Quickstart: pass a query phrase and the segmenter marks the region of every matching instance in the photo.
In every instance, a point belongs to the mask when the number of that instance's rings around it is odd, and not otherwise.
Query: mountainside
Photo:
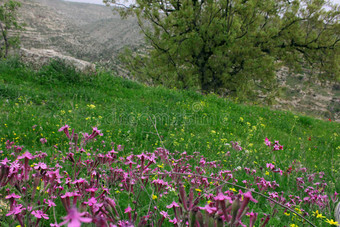
[[[118,69],[119,72],[125,74],[116,58],[119,52],[126,46],[136,49],[141,48],[144,42],[143,36],[140,32],[137,22],[135,18],[130,18],[122,20],[118,14],[113,14],[111,9],[105,6],[90,4],[70,2],[66,2],[61,0],[21,0],[23,5],[20,10],[20,20],[26,24],[25,29],[22,33],[22,46],[27,49],[33,48],[44,49],[52,49],[62,54],[69,55],[82,60],[93,62],[99,62],[109,66],[113,69]],[[340,121],[340,84],[329,84],[326,86],[320,86],[319,84],[309,80],[309,73],[306,69],[298,74],[293,74],[289,72],[288,68],[283,68],[278,74],[278,79],[280,84],[284,89],[284,93],[282,97],[276,99],[273,107],[277,109],[287,109],[312,115],[324,119],[328,119]]]
[[[26,48],[35,47],[33,48],[53,49],[64,54],[71,55],[80,59],[94,62],[105,61],[112,61],[120,50],[126,45],[136,47],[143,43],[143,36],[139,33],[139,28],[134,18],[122,20],[118,14],[114,15],[109,7],[98,5],[69,2],[65,2],[60,0],[24,0],[20,12],[20,20],[26,24],[24,33],[22,31],[22,46]]]

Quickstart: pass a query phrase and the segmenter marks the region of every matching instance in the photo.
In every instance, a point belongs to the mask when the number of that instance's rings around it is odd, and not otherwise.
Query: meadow
[[[321,120],[285,111],[273,111],[266,107],[243,105],[213,94],[203,95],[196,92],[149,86],[112,75],[110,72],[100,71],[93,75],[82,74],[58,61],[35,71],[13,59],[0,62],[0,226],[59,226],[64,223],[73,226],[87,225],[100,226],[290,226],[335,226],[334,209],[338,200],[337,194],[340,190],[340,125],[330,119]]]

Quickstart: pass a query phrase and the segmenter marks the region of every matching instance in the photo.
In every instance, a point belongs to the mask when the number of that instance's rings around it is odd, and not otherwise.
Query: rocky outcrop
[[[33,48],[29,49],[21,48],[20,51],[20,56],[23,62],[33,65],[35,68],[39,68],[49,63],[52,59],[55,60],[59,59],[63,60],[67,64],[74,66],[76,70],[77,70],[84,73],[95,73],[96,69],[96,66],[92,63],[82,60],[77,59],[73,57],[64,55],[60,53],[50,49],[39,49]]]

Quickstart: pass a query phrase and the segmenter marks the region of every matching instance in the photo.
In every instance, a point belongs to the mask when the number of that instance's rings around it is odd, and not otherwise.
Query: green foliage
[[[172,90],[161,87],[150,87],[105,73],[99,72],[95,80],[88,75],[80,75],[80,82],[72,83],[61,77],[62,73],[71,73],[58,65],[50,66],[35,72],[14,60],[0,61],[0,150],[4,151],[0,156],[0,160],[6,156],[6,141],[13,141],[18,145],[22,145],[31,152],[41,150],[51,155],[57,152],[52,146],[57,145],[59,150],[68,152],[69,142],[62,133],[56,130],[67,123],[76,131],[88,132],[96,125],[105,135],[99,138],[94,147],[106,140],[106,148],[101,148],[100,153],[111,150],[110,142],[123,145],[125,149],[118,155],[125,156],[131,152],[137,154],[154,150],[162,145],[149,118],[155,120],[157,129],[165,147],[171,151],[186,152],[190,155],[199,150],[209,161],[215,161],[228,169],[247,167],[257,169],[259,175],[265,176],[267,180],[275,181],[280,185],[279,192],[292,193],[302,192],[291,178],[270,172],[266,176],[266,163],[273,162],[271,148],[264,146],[264,139],[277,140],[284,146],[284,150],[276,152],[276,165],[286,171],[295,161],[297,167],[301,165],[307,167],[306,180],[310,173],[325,171],[325,181],[329,186],[329,193],[340,190],[340,161],[340,147],[339,141],[340,123],[324,121],[305,116],[295,115],[290,112],[274,111],[262,107],[240,105],[214,95],[201,95],[193,91]],[[280,226],[295,223],[292,214],[288,216],[280,214],[280,219],[271,218],[269,226]],[[262,198],[258,205],[261,212],[269,214],[273,208]],[[115,194],[121,202],[120,206],[125,207],[132,202],[125,193]],[[41,83],[41,77],[44,73],[62,78],[49,83]],[[245,150],[235,152],[228,144],[232,141],[238,141]],[[234,172],[241,179],[254,176],[247,175],[244,170]],[[64,216],[66,211],[60,208],[62,204],[57,204],[57,217]],[[314,218],[313,222],[321,226],[325,225],[323,220]],[[330,210],[326,209],[321,212],[331,218]],[[40,142],[41,137],[47,139],[46,145]],[[165,200],[163,204],[169,204],[174,200]],[[86,149],[91,153],[96,150]],[[142,194],[141,199],[148,198]]]
[[[237,141],[251,153],[231,159],[226,158],[228,165],[237,166],[253,165],[253,161],[265,164],[268,153],[263,144],[266,137],[272,140],[279,140],[284,146],[284,151],[277,154],[282,166],[288,167],[294,159],[301,161],[304,166],[322,171],[336,179],[340,177],[339,166],[340,154],[339,139],[340,125],[336,122],[323,121],[305,116],[296,116],[290,112],[278,111],[272,111],[266,108],[236,104],[226,99],[220,98],[215,95],[208,95],[204,96],[192,91],[172,90],[161,87],[147,87],[141,84],[116,77],[110,74],[99,72],[95,79],[91,79],[93,76],[79,74],[79,82],[69,82],[61,77],[62,72],[69,73],[73,71],[65,71],[62,67],[50,66],[36,72],[23,66],[16,68],[12,67],[14,61],[0,61],[0,104],[1,108],[0,119],[0,150],[5,150],[5,141],[14,140],[28,149],[35,145],[37,151],[42,146],[38,140],[45,136],[46,132],[50,132],[47,138],[49,145],[64,146],[56,129],[68,123],[76,130],[90,131],[93,125],[101,129],[104,134],[103,140],[110,141],[124,145],[127,152],[132,151],[138,153],[145,151],[152,151],[161,145],[149,117],[155,120],[160,135],[166,148],[170,150],[186,151],[190,154],[196,151],[200,151],[212,160],[220,160],[229,149],[225,144],[231,141]],[[49,75],[61,78],[41,83],[42,75]],[[33,125],[38,125],[35,130],[31,129]],[[340,189],[337,182],[337,191]]]
[[[20,42],[18,33],[16,32],[21,29],[22,29],[22,24],[18,23],[17,16],[17,11],[18,9],[21,5],[21,3],[16,1],[10,0],[5,0],[4,2],[0,3],[0,58],[7,58],[10,48],[14,48],[18,47]]]
[[[339,79],[339,48],[340,32],[339,21],[340,11],[338,5],[331,5],[322,0],[297,0],[291,1],[281,0],[277,1],[271,0],[220,0],[200,1],[196,0],[176,1],[159,1],[139,0],[127,9],[121,6],[117,9],[124,16],[130,13],[136,15],[140,26],[151,48],[140,53],[124,52],[122,59],[131,73],[155,83],[160,83],[170,87],[176,87],[185,88],[192,87],[201,89],[206,92],[211,91],[226,94],[234,94],[241,98],[278,92],[275,73],[277,69],[283,65],[287,65],[292,69],[298,70],[308,64],[319,73],[321,79]],[[116,3],[116,0],[108,0],[105,2]]]
[[[37,73],[37,75],[36,79],[42,84],[54,84],[59,82],[64,83],[73,84],[82,82],[82,81],[91,79],[90,77],[86,76],[85,76],[76,70],[74,66],[71,65],[60,59],[55,59],[57,60],[52,60],[48,65],[44,65],[41,70]]]

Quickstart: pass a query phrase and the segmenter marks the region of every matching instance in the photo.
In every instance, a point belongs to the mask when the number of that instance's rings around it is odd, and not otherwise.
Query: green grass
[[[279,140],[284,146],[284,151],[277,154],[283,163],[287,164],[296,159],[302,162],[307,167],[327,172],[334,180],[339,166],[336,162],[339,156],[339,142],[340,124],[333,122],[323,121],[304,116],[298,116],[286,111],[273,111],[263,107],[240,105],[213,95],[203,96],[192,91],[183,91],[171,90],[161,87],[150,87],[105,73],[89,76],[78,74],[71,69],[60,67],[55,63],[37,72],[33,71],[14,62],[0,62],[0,103],[1,109],[0,118],[1,126],[0,130],[2,150],[5,139],[15,140],[28,147],[39,146],[38,139],[46,136],[50,145],[60,144],[60,135],[57,131],[63,124],[68,124],[77,131],[91,131],[91,126],[96,126],[104,131],[104,137],[128,148],[134,148],[136,153],[147,150],[151,151],[160,145],[159,139],[155,132],[154,126],[148,118],[157,116],[157,128],[167,149],[191,152],[198,151],[207,154],[213,159],[219,159],[220,152],[228,150],[224,143],[232,141],[240,141],[241,145],[250,151],[246,165],[251,161],[265,161],[257,153],[267,149],[263,145],[263,141],[267,137],[271,140]],[[38,126],[34,132],[32,128],[34,124]]]
[[[95,75],[82,75],[72,69],[56,62],[38,71],[34,71],[13,60],[0,62],[0,150],[5,151],[5,140],[13,141],[31,151],[40,150],[52,151],[52,145],[57,145],[61,150],[67,147],[65,136],[57,130],[62,126],[68,123],[75,131],[92,132],[92,126],[98,127],[105,135],[99,140],[112,141],[116,144],[122,144],[126,153],[130,152],[139,153],[143,151],[151,151],[162,145],[153,124],[154,122],[164,145],[170,151],[186,151],[190,154],[196,151],[201,152],[212,161],[217,160],[224,164],[225,168],[234,168],[238,166],[256,168],[274,160],[282,170],[287,169],[294,160],[301,162],[310,172],[324,171],[326,181],[330,187],[329,191],[340,191],[340,162],[340,125],[335,122],[323,121],[306,116],[301,116],[285,111],[275,111],[262,107],[237,104],[215,95],[204,96],[193,91],[170,90],[162,87],[150,87],[118,77],[106,72],[100,72]],[[271,141],[278,140],[284,147],[284,151],[277,151],[274,159],[270,149],[264,145],[264,140],[267,136]],[[277,180],[282,191],[295,191],[288,180],[270,175],[271,180]],[[226,145],[232,141],[238,141],[248,152],[236,152]],[[49,143],[42,145],[39,141],[43,136]],[[225,157],[226,151],[231,151],[231,157]]]

